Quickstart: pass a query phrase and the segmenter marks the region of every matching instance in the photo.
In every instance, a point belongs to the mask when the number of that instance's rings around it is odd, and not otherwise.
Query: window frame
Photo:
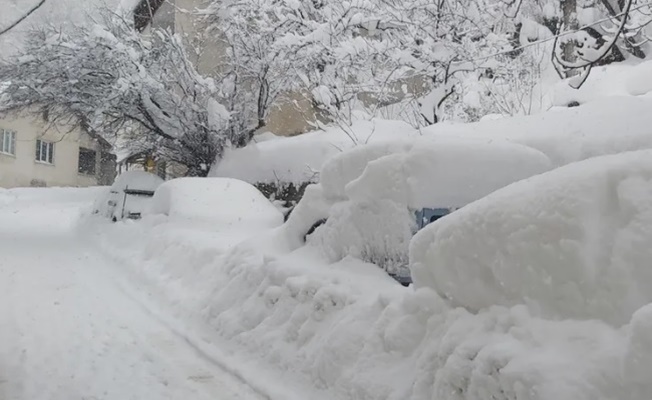
[[[97,176],[97,162],[98,152],[95,150],[83,147],[80,146],[78,150],[78,174],[82,175],[91,176]],[[82,161],[81,157],[83,152],[89,153],[93,153],[93,158],[92,171],[82,171]]]
[[[16,152],[17,132],[12,130],[4,129],[0,129],[0,154],[12,156],[16,157]],[[8,151],[5,151],[5,146],[6,148],[5,141],[7,136],[10,136],[9,142]]]
[[[50,165],[54,165],[55,151],[54,147],[56,143],[40,139],[36,139],[36,147],[35,162],[41,164]],[[44,152],[44,144],[45,146],[45,160],[43,156]]]

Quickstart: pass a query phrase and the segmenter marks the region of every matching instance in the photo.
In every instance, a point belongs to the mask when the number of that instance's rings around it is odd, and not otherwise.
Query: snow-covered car
[[[299,235],[305,235],[307,244],[318,247],[332,263],[350,256],[378,265],[403,284],[409,284],[408,253],[410,241],[416,232],[451,212],[482,198],[495,191],[512,183],[551,170],[551,160],[543,153],[530,147],[498,140],[491,141],[454,138],[424,138],[367,145],[343,152],[329,160],[322,168],[319,185],[309,190],[287,221]]]
[[[191,222],[195,227],[200,224],[207,224],[216,230],[230,229],[235,231],[244,230],[263,230],[280,226],[283,222],[283,215],[261,192],[252,185],[241,180],[226,178],[195,178],[188,177],[174,179],[166,182],[157,189],[147,213],[167,216],[169,220],[185,222]]]
[[[98,199],[94,208],[94,212],[115,222],[124,219],[139,219],[144,211],[150,204],[156,190],[165,181],[157,175],[142,171],[127,171],[116,178],[113,185]]]

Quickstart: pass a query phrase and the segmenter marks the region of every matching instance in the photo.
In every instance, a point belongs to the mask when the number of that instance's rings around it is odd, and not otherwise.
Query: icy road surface
[[[0,194],[0,234],[0,400],[29,400],[172,399],[177,400],[214,399],[266,399],[245,383],[228,373],[184,337],[171,329],[134,296],[110,261],[86,246],[74,232],[73,225],[80,208],[90,201],[95,192],[51,189],[34,189],[10,195]]]

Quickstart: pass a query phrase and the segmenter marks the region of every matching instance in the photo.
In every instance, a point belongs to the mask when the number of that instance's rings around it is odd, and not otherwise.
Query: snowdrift
[[[416,286],[433,288],[443,297],[474,312],[495,305],[526,304],[550,318],[599,319],[617,325],[625,324],[637,309],[652,301],[652,150],[596,158],[569,165],[512,185],[456,212],[419,232],[411,243],[410,256]]]

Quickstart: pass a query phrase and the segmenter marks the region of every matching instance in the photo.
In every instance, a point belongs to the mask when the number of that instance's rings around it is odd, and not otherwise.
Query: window
[[[10,154],[11,155],[15,155],[16,135],[16,131],[2,130],[0,128],[0,153]]]
[[[92,150],[79,147],[78,172],[82,174],[95,175],[96,167],[96,151]]]
[[[36,161],[44,163],[53,164],[54,158],[54,143],[48,142],[41,140],[36,140]]]

